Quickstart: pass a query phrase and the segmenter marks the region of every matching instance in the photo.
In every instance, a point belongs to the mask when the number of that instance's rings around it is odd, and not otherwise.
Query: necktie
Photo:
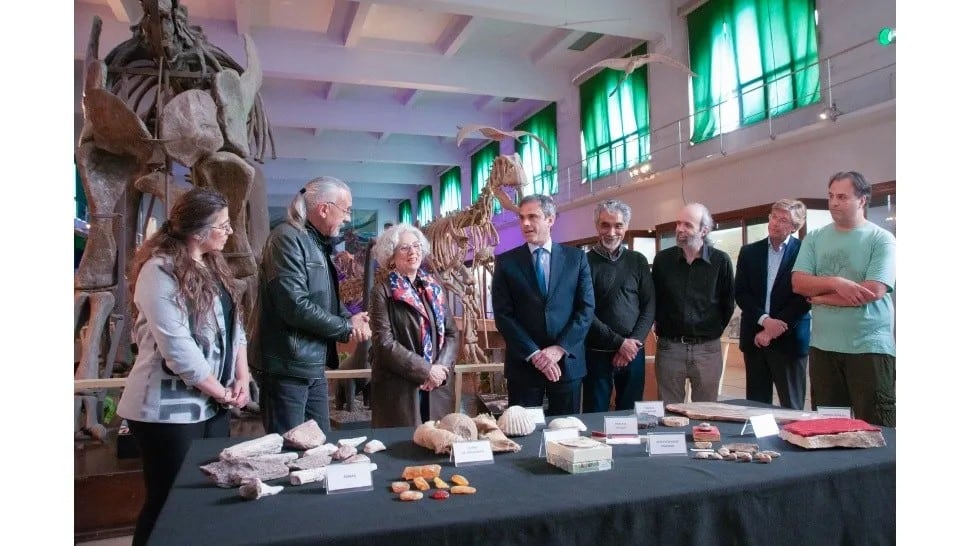
[[[534,251],[535,257],[535,265],[536,275],[541,295],[546,296],[547,294],[547,282],[545,273],[542,264],[542,259],[545,249],[540,247]]]

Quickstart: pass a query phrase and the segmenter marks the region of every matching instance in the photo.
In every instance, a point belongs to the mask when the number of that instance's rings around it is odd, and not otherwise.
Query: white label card
[[[616,417],[604,417],[604,432],[608,437],[615,436],[638,436],[638,428],[636,416]]]
[[[525,408],[528,416],[532,421],[538,425],[545,426],[546,422],[543,407],[531,407],[529,408]]]
[[[686,433],[652,433],[647,435],[647,451],[650,456],[661,455],[687,455],[687,450]]]
[[[635,404],[635,412],[639,419],[641,415],[651,415],[655,416],[659,419],[665,416],[665,410],[663,401],[637,401]]]
[[[818,406],[817,409],[817,415],[823,417],[841,417],[852,418],[853,415],[851,407],[840,407]]]
[[[366,491],[373,490],[373,486],[370,462],[359,462],[361,463],[341,464],[334,464],[327,467],[326,489],[328,494],[359,491]]]
[[[453,442],[452,448],[455,467],[481,464],[486,464],[493,463],[494,459],[489,440],[476,440],[474,441]]]
[[[752,426],[754,433],[757,438],[778,435],[779,431],[776,421],[772,413],[760,415],[751,416],[749,420]]]

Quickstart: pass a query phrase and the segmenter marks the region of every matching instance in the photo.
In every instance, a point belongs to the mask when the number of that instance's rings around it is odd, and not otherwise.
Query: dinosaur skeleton
[[[484,352],[478,344],[478,321],[484,317],[482,306],[482,289],[477,285],[474,273],[483,267],[490,272],[494,273],[494,249],[499,242],[498,235],[492,220],[494,199],[498,199],[503,208],[517,213],[518,208],[503,188],[510,188],[519,192],[526,183],[526,177],[518,154],[498,156],[493,162],[489,177],[477,200],[467,208],[438,219],[422,228],[430,242],[432,250],[426,261],[429,269],[437,275],[443,286],[461,300],[463,311],[463,336],[460,361],[471,363],[482,363],[486,360]],[[464,264],[471,253],[471,265]]]
[[[209,43],[199,26],[189,25],[187,9],[177,0],[141,0],[144,16],[132,29],[132,37],[115,47],[102,61],[98,56],[102,21],[94,17],[84,65],[83,97],[84,123],[76,152],[78,169],[91,212],[89,236],[75,279],[74,332],[81,337],[81,359],[75,371],[75,379],[110,378],[121,341],[129,336],[125,263],[133,256],[143,193],[151,196],[148,216],[156,199],[169,203],[180,190],[170,182],[172,159],[191,169],[192,184],[216,188],[228,197],[231,223],[240,228],[230,236],[224,252],[237,283],[244,287],[244,317],[249,317],[256,279],[256,262],[250,242],[262,243],[269,229],[262,178],[248,161],[252,144],[252,160],[262,162],[268,143],[275,157],[275,147],[258,91],[263,76],[251,37],[243,35],[249,67],[245,70],[221,49]],[[96,406],[104,391],[75,396],[75,434],[85,431],[102,441],[107,433]]]

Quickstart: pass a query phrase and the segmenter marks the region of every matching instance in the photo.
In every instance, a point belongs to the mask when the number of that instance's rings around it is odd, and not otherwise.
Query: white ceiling
[[[209,41],[245,65],[242,34],[248,32],[256,44],[264,75],[261,93],[274,135],[277,159],[266,158],[263,168],[270,206],[283,206],[308,179],[322,175],[339,176],[352,186],[356,208],[377,208],[413,195],[418,187],[436,183],[439,173],[462,162],[485,141],[473,138],[456,147],[457,126],[472,123],[508,129],[544,106],[577,93],[571,79],[598,60],[622,55],[647,40],[657,52],[670,40],[671,0],[383,0],[376,2],[337,0],[181,0],[188,10],[190,24],[201,26]],[[132,35],[129,27],[141,19],[141,4],[136,0],[75,0],[75,96],[76,130],[81,124],[80,94],[82,63],[94,15],[103,18],[99,57]],[[588,31],[604,34],[583,52],[567,49]]]

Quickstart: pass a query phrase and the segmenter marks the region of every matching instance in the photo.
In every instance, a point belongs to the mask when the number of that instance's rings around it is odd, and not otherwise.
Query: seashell
[[[427,449],[434,450],[436,454],[440,454],[449,453],[454,442],[459,439],[455,433],[445,430],[436,428],[429,422],[421,425],[416,428],[412,439],[418,445]]]
[[[550,430],[554,430],[566,428],[576,428],[580,431],[586,431],[587,428],[583,422],[574,416],[568,416],[564,417],[558,417],[549,422],[548,429]]]
[[[481,413],[472,420],[476,423],[478,429],[479,435],[482,436],[491,431],[499,430],[498,424],[493,416],[488,413]]]
[[[365,444],[363,451],[367,454],[370,454],[385,450],[386,447],[380,440],[374,439]]]
[[[478,440],[478,429],[476,423],[467,415],[459,413],[451,413],[443,417],[436,423],[436,428],[450,431],[454,433],[462,440]]]
[[[363,437],[358,437],[346,439],[342,439],[338,440],[338,446],[349,446],[355,448],[361,444],[366,440],[367,436],[361,436]]]
[[[481,438],[489,440],[490,446],[494,453],[507,452],[517,452],[522,449],[520,445],[506,437],[502,431],[496,428],[496,429],[483,434]]]
[[[536,429],[536,424],[525,409],[526,408],[516,405],[507,408],[498,421],[499,429],[508,436],[512,437],[517,436],[524,436],[532,433]]]

